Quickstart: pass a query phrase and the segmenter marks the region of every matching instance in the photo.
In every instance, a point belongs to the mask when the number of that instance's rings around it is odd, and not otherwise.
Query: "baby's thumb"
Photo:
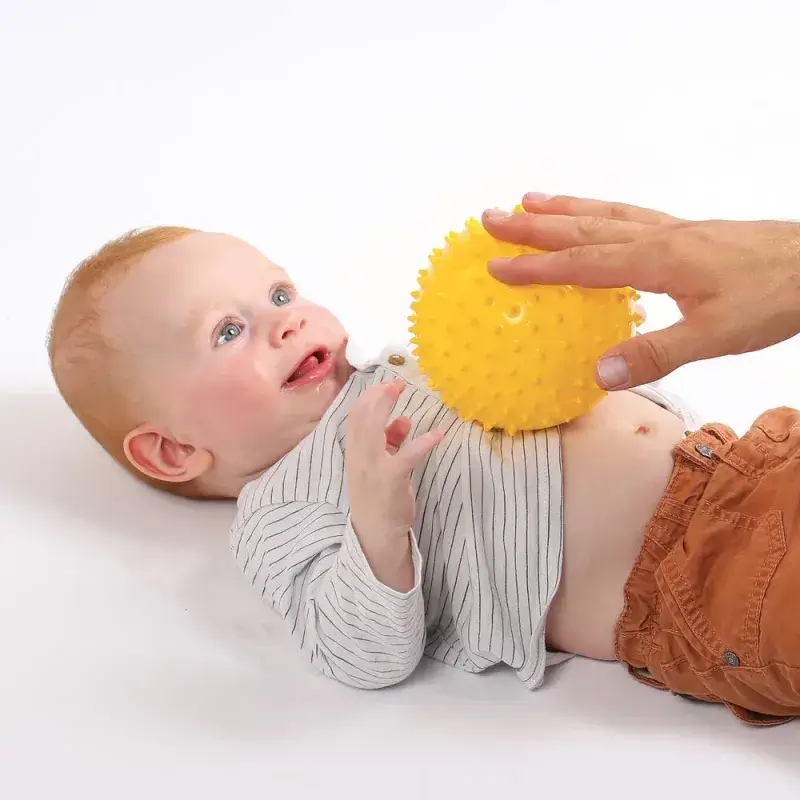
[[[597,363],[596,370],[597,383],[601,388],[609,390],[622,390],[653,382],[667,375],[687,363],[712,356],[703,350],[703,338],[689,325],[682,321],[667,328],[637,336],[615,347],[601,356]]]

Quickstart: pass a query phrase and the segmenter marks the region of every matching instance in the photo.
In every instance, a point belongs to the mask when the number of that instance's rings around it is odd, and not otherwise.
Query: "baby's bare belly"
[[[672,447],[683,437],[684,425],[679,418],[639,395],[623,392],[608,395],[589,414],[562,428],[564,492],[564,559],[560,586],[548,616],[547,639],[550,648],[598,659],[612,660],[614,656],[613,628],[622,610],[624,586],[641,544],[645,528],[668,482],[672,469]]]

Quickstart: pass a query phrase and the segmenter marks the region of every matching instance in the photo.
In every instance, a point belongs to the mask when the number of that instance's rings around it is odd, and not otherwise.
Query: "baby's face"
[[[329,311],[299,296],[288,275],[245,242],[220,234],[196,233],[152,251],[108,294],[104,311],[106,333],[121,346],[128,359],[148,417],[127,437],[127,455],[139,469],[164,480],[188,480],[200,474],[232,493],[292,449],[313,430],[352,372],[345,359],[346,332]]]

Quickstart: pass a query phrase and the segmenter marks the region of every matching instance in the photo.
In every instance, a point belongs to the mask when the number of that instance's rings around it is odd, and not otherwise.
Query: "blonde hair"
[[[119,350],[102,334],[100,308],[106,293],[150,251],[197,231],[191,228],[162,226],[145,229],[134,229],[107,243],[79,264],[66,281],[54,313],[47,340],[51,370],[59,392],[80,423],[114,460],[132,474],[154,487],[172,494],[199,499],[207,496],[195,480],[184,483],[160,481],[143,474],[131,464],[124,452],[124,437],[137,424],[135,395],[122,366]]]

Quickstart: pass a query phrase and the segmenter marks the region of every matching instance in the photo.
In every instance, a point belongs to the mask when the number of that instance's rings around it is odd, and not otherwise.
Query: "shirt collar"
[[[370,359],[366,356],[366,352],[354,338],[350,337],[346,346],[345,355],[348,363],[357,370],[362,370],[370,364]]]

